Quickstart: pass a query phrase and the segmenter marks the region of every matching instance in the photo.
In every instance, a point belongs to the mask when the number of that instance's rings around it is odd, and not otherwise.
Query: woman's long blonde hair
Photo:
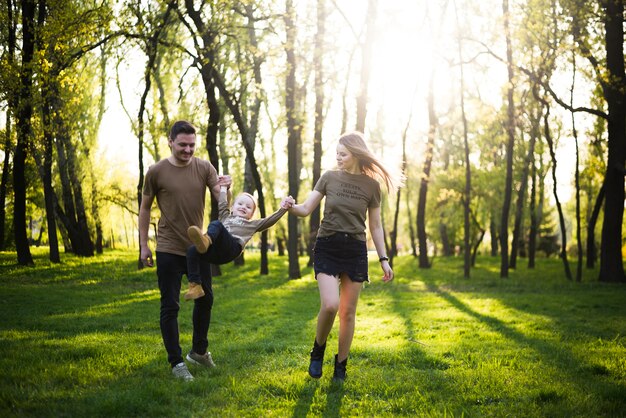
[[[401,179],[398,179],[387,170],[382,163],[368,148],[364,138],[364,134],[355,130],[354,132],[345,133],[340,137],[338,142],[346,148],[359,161],[360,167],[364,174],[373,178],[379,177],[384,182],[389,193],[401,185]]]

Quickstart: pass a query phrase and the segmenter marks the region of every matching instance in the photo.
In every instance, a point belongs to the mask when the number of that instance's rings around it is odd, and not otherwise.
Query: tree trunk
[[[144,117],[146,106],[147,98],[150,91],[152,78],[151,74],[154,68],[157,52],[159,34],[164,25],[163,25],[146,40],[145,51],[147,56],[147,60],[144,71],[144,88],[140,99],[139,108],[137,116],[137,131],[136,133],[138,141],[138,159],[139,177],[137,187],[137,207],[139,212],[141,206],[144,182],[143,150],[144,146]],[[141,245],[139,231],[137,231],[138,243],[138,250],[137,269],[143,269],[144,267],[141,257]],[[170,7],[167,8],[169,13]]]
[[[599,280],[606,282],[626,282],[626,277],[624,273],[622,254],[622,227],[625,195],[624,188],[624,165],[626,161],[626,79],[624,57],[624,2],[615,0],[606,0],[602,2],[606,10],[604,24],[606,45],[607,73],[604,79],[611,81],[602,85],[608,109],[608,160],[604,186],[605,190],[605,200],[601,247]]]
[[[222,117],[221,110],[216,93],[216,88],[211,77],[211,69],[207,66],[202,66],[200,70],[204,86],[208,109],[209,109],[206,137],[206,142],[205,146],[207,150],[211,164],[219,171],[218,137],[219,135]],[[211,194],[210,203],[211,201],[210,221],[217,220],[219,212],[218,201]],[[221,275],[221,267],[218,265],[211,265],[212,276],[216,277]]]
[[[413,218],[410,205],[411,200],[410,191],[410,186],[407,177],[406,190],[406,195],[407,193],[406,200],[407,215],[409,230],[409,234],[411,249],[412,256],[417,259],[418,253],[416,243],[416,235],[414,227],[414,223],[412,222]]]
[[[470,278],[470,268],[472,264],[472,260],[470,252],[470,222],[471,188],[471,176],[470,155],[468,135],[468,125],[465,111],[464,92],[464,71],[462,47],[462,41],[458,13],[455,2],[455,8],[456,24],[458,32],[457,47],[457,51],[459,59],[460,83],[460,95],[461,113],[463,128],[463,135],[465,171],[465,183],[463,203],[464,211],[464,278]]]
[[[7,101],[8,105],[6,111],[4,158],[2,169],[2,176],[0,182],[0,251],[4,251],[7,247],[6,212],[6,200],[9,178],[9,170],[11,169],[10,158],[13,153],[12,134],[12,116],[16,109],[15,94],[11,93]],[[6,60],[10,68],[15,66],[16,35],[17,25],[13,13],[14,4],[12,0],[7,0],[7,39]]]
[[[287,63],[287,74],[285,84],[285,100],[288,136],[288,143],[287,147],[288,159],[288,172],[289,194],[297,199],[299,188],[300,178],[299,174],[300,166],[299,160],[300,123],[297,115],[296,102],[296,63],[295,52],[296,30],[294,19],[295,13],[292,0],[287,0],[286,5],[285,21],[287,37],[286,47]],[[294,215],[290,213],[288,216],[288,233],[289,277],[293,279],[301,277],[298,255],[298,240],[299,236],[298,225],[298,218]]]
[[[563,262],[566,277],[568,280],[572,280],[572,276],[567,256],[567,234],[564,217],[561,204],[558,196],[557,189],[556,166],[557,161],[556,158],[553,141],[551,135],[549,124],[550,108],[547,102],[543,102],[546,109],[544,116],[544,135],[548,144],[552,163],[551,165],[553,186],[553,193],[555,200],[558,214],[562,240],[560,256]]]
[[[313,153],[312,186],[313,188],[321,176],[321,161],[323,152],[322,147],[322,134],[324,123],[324,105],[325,97],[324,90],[325,74],[322,56],[323,57],[326,49],[325,44],[326,30],[325,26],[326,20],[326,0],[317,0],[317,32],[315,40],[314,60],[315,72],[315,109],[314,132]],[[306,247],[309,258],[307,265],[313,267],[313,249],[321,219],[320,204],[313,211],[309,219],[309,233]]]
[[[600,211],[604,202],[605,192],[604,181],[596,198],[592,213],[588,222],[587,231],[587,247],[586,251],[587,255],[587,260],[586,264],[587,268],[592,269],[595,267],[595,262],[597,259],[597,250],[595,242],[595,230]]]
[[[253,102],[249,110],[250,117],[249,124],[249,128],[246,139],[249,143],[249,147],[254,151],[258,130],[260,109],[262,102],[262,96],[255,88]],[[250,4],[245,5],[247,21],[247,30],[251,46],[255,51],[259,49],[255,26],[254,7]],[[261,232],[261,246],[260,251],[261,255],[260,270],[260,275],[265,275],[269,274],[268,254],[268,230]],[[252,59],[253,61],[253,73],[256,86],[262,86],[263,84],[261,69],[263,61],[262,55],[258,54],[254,54]],[[252,166],[248,158],[246,160],[246,171],[250,176],[250,180],[254,180],[252,173]],[[261,194],[258,199],[264,198]],[[243,259],[243,253],[241,258]]]
[[[512,193],[513,159],[515,136],[515,115],[514,92],[514,79],[512,50],[510,29],[509,24],[509,4],[508,0],[503,0],[504,27],[506,42],[507,68],[508,74],[507,105],[507,116],[506,129],[508,138],[506,148],[506,175],[501,219],[500,230],[501,263],[500,270],[500,278],[507,278],[509,265],[508,254],[508,224]]]
[[[79,170],[77,159],[77,153],[71,138],[67,136],[68,132],[66,128],[65,121],[61,118],[55,122],[56,127],[60,128],[58,133],[57,142],[62,143],[62,147],[66,150],[67,162],[67,168],[69,177],[71,192],[70,200],[73,196],[76,211],[75,226],[77,242],[73,243],[73,249],[75,254],[82,256],[94,256],[94,247],[91,238],[86,213],[81,181],[78,176]],[[62,114],[59,108],[57,115]]]
[[[536,196],[537,174],[536,163],[533,157],[531,168],[531,182],[530,205],[529,211],[530,223],[528,242],[528,268],[532,270],[535,266],[536,249],[537,239],[538,223],[536,207]]]
[[[442,249],[442,256],[449,257],[454,255],[454,250],[452,245],[450,242],[447,225],[443,222],[443,218],[439,224],[439,233],[441,241]]]
[[[17,135],[17,141],[15,149],[13,167],[14,212],[13,223],[18,264],[23,265],[34,265],[30,250],[26,230],[26,194],[27,186],[25,174],[26,158],[32,129],[31,125],[32,105],[33,62],[35,42],[35,2],[31,0],[23,0],[21,4],[22,8],[22,62],[20,70],[20,79],[17,106],[17,121],[16,125]]]
[[[575,122],[575,113],[570,111],[571,115],[573,139],[575,144],[575,213],[576,227],[577,257],[576,280],[579,283],[582,279],[582,264],[583,258],[582,249],[580,203],[580,175],[579,144],[578,135]],[[573,108],[576,73],[576,57],[574,53],[572,53],[572,82],[570,92],[570,107],[571,105]]]
[[[49,251],[49,260],[54,263],[59,263],[60,259],[57,230],[55,204],[54,206],[55,197],[55,193],[52,182],[53,141],[53,135],[51,131],[53,124],[51,120],[49,106],[42,106],[42,114],[44,142],[44,153],[43,158],[38,158],[35,153],[36,162],[39,167],[43,185],[46,215],[48,231]]]
[[[426,230],[426,204],[430,174],[434,149],[434,144],[437,127],[437,119],[434,107],[434,71],[430,77],[428,99],[428,107],[429,123],[428,140],[426,148],[422,174],[420,181],[419,193],[417,207],[417,221],[416,225],[418,238],[419,254],[419,268],[430,268],[431,266],[428,257],[427,239]]]
[[[372,51],[375,34],[375,27],[377,11],[377,6],[378,0],[369,0],[366,18],[366,33],[364,42],[362,46],[362,60],[360,86],[356,104],[357,108],[356,125],[356,130],[360,132],[364,132],[367,112],[368,90],[371,65]]]
[[[394,215],[393,228],[391,234],[391,239],[389,255],[389,264],[393,267],[393,258],[398,255],[397,236],[398,238],[398,221],[399,217],[402,192],[402,188],[398,188],[396,195],[396,205]],[[407,158],[406,151],[406,145],[408,133],[412,117],[412,111],[409,116],[402,135],[402,153],[401,174],[406,175]],[[409,214],[409,220],[412,218]],[[409,221],[409,225],[411,225],[411,221]]]
[[[525,205],[527,197],[527,190],[530,167],[529,167],[533,160],[536,140],[536,134],[533,132],[529,141],[529,148],[522,171],[521,178],[521,184],[517,196],[515,216],[513,234],[509,267],[515,269],[520,242],[523,240],[522,231],[522,223]]]
[[[6,114],[6,118],[4,154],[4,158],[2,172],[2,176],[0,182],[0,251],[5,251],[7,240],[5,239],[6,233],[6,198],[9,179],[9,171],[11,167],[10,161],[10,157],[12,154],[12,144],[11,137],[12,133],[11,116],[11,112],[9,109]]]
[[[490,253],[492,257],[498,257],[499,248],[498,243],[499,241],[497,224],[495,220],[497,218],[497,214],[495,210],[492,210],[490,216],[490,222],[489,227],[491,239],[491,244]]]

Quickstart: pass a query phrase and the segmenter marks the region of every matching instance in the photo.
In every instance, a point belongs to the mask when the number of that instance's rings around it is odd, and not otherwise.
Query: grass
[[[499,260],[480,257],[469,281],[462,278],[462,259],[436,259],[432,270],[419,270],[411,257],[397,258],[395,282],[383,284],[376,263],[371,264],[372,283],[365,287],[359,303],[356,334],[348,366],[348,378],[343,386],[331,383],[332,357],[336,351],[336,328],[331,335],[322,379],[315,381],[306,374],[319,300],[311,270],[304,267],[302,280],[287,280],[287,257],[270,256],[270,276],[258,276],[258,257],[249,251],[245,267],[224,266],[222,276],[214,278],[215,303],[208,341],[218,368],[210,370],[189,366],[196,379],[188,384],[171,378],[158,326],[159,298],[154,269],[136,271],[136,253],[115,251],[90,259],[65,256],[61,265],[49,265],[44,252],[35,252],[36,268],[17,267],[14,253],[0,253],[0,416],[181,417],[211,416],[290,417],[321,416],[403,416],[626,417],[626,286],[595,282],[596,272],[588,272],[582,284],[565,281],[559,260],[541,260],[536,271],[521,267],[505,279],[498,278]],[[179,318],[183,351],[190,348],[191,303],[182,303]]]

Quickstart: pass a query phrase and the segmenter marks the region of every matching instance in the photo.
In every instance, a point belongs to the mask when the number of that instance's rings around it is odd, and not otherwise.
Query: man
[[[229,176],[218,177],[217,172],[210,162],[193,157],[196,143],[196,128],[187,121],[177,121],[172,126],[168,139],[171,155],[150,167],[146,174],[138,221],[141,251],[140,256],[142,263],[146,266],[153,266],[152,253],[148,245],[148,233],[150,222],[150,210],[155,198],[161,213],[158,225],[156,257],[158,284],[161,296],[160,325],[163,340],[174,376],[186,380],[194,380],[184,362],[179,341],[178,314],[182,275],[187,273],[186,252],[191,243],[187,235],[187,228],[191,225],[203,225],[206,190],[207,186],[217,198],[220,191],[220,185],[230,186],[231,180]],[[208,350],[208,331],[210,323],[213,300],[210,267],[203,265],[202,285],[205,295],[195,300],[192,319],[193,325],[193,337],[191,350],[186,357],[189,362],[207,367],[216,367]]]

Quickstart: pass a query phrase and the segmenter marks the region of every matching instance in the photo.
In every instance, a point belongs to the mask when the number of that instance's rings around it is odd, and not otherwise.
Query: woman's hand
[[[385,260],[384,259],[381,263],[381,267],[384,273],[382,279],[384,282],[388,282],[394,279],[394,275],[393,271],[389,263],[389,261]]]

